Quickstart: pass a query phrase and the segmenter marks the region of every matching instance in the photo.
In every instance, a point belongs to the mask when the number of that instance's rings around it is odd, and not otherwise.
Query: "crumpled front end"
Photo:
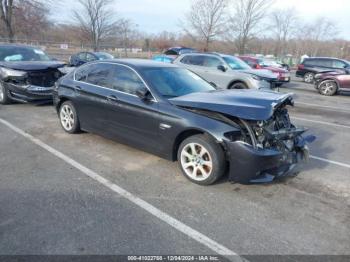
[[[11,70],[9,74],[2,78],[2,82],[5,86],[9,96],[12,100],[20,102],[52,101],[52,95],[53,89],[55,82],[64,74],[57,69],[52,69],[50,70],[40,71],[26,72]],[[16,72],[20,72],[21,74],[17,73],[17,75],[11,75],[11,71]]]
[[[242,130],[244,130],[241,139],[231,139],[231,141],[225,141],[225,146],[229,155],[230,167],[230,180],[234,182],[246,184],[247,183],[262,183],[271,182],[277,178],[297,175],[304,163],[308,161],[309,157],[309,150],[307,144],[315,140],[315,136],[302,136],[308,130],[304,128],[298,128],[291,124],[286,106],[281,106],[275,112],[272,118],[266,121],[242,121]]]
[[[250,145],[240,142],[234,142],[230,143],[225,143],[230,153],[230,181],[246,184],[247,183],[264,183],[271,182],[277,178],[289,176],[295,176],[298,172],[302,163],[307,161],[309,156],[309,151],[307,147],[308,146],[296,147],[293,152],[285,153],[276,150],[264,149],[255,149]]]

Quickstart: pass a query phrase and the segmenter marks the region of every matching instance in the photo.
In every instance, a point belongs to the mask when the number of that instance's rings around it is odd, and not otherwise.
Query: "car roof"
[[[336,60],[347,61],[342,59],[331,57],[310,57],[308,58],[303,59],[306,60],[315,60],[320,59],[318,60],[323,60],[327,59],[328,60]]]
[[[177,68],[179,67],[173,64],[156,61],[152,60],[144,59],[134,59],[130,58],[128,59],[112,59],[95,62],[98,63],[111,63],[120,64],[128,66],[132,68],[141,70],[145,68]]]
[[[303,63],[307,61],[314,60],[332,60],[341,61],[345,63],[349,64],[350,62],[346,60],[332,57],[308,57],[310,58],[305,58],[303,62]]]
[[[17,44],[0,44],[0,48],[12,48],[10,47],[14,48],[15,47],[20,48],[35,49],[40,49],[40,47],[27,45]]]

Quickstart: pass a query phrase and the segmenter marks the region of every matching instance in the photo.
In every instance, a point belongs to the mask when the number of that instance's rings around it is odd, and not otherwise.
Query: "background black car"
[[[294,174],[295,164],[308,155],[305,145],[306,140],[301,136],[307,129],[297,128],[290,123],[286,106],[294,104],[292,95],[249,90],[234,91],[230,90],[217,90],[202,78],[188,70],[169,64],[145,60],[128,59],[90,63],[82,66],[59,81],[54,93],[54,103],[63,129],[69,133],[77,133],[80,129],[105,136],[142,149],[173,161],[178,160],[182,172],[189,180],[202,185],[209,185],[218,180],[226,171],[227,162],[231,164],[230,177],[232,181],[244,183],[253,182],[270,182],[277,177]]]
[[[169,56],[174,56],[176,57],[180,55],[188,53],[192,53],[197,52],[197,50],[192,48],[184,47],[172,47],[168,49],[164,52],[164,55]]]
[[[100,60],[106,60],[115,58],[111,54],[104,52],[81,52],[71,56],[69,60],[71,66],[79,66],[85,64],[85,63]]]
[[[346,73],[350,72],[350,62],[343,60],[335,58],[327,58],[317,57],[313,58],[306,58],[298,67],[298,69],[295,76],[303,78],[306,83],[312,83],[314,82],[314,78],[316,74],[322,73],[330,71],[336,71],[340,73]]]
[[[8,104],[13,101],[22,102],[47,102],[52,101],[52,92],[55,82],[65,73],[63,67],[65,67],[65,63],[52,60],[45,52],[40,49],[31,46],[13,45],[0,45],[0,104]]]

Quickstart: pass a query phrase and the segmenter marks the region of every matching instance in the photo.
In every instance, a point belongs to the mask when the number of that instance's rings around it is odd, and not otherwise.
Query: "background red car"
[[[289,71],[282,68],[272,66],[267,63],[262,59],[256,57],[250,56],[238,56],[239,58],[245,62],[250,66],[255,69],[262,69],[269,70],[277,75],[279,81],[276,85],[276,86],[280,86],[291,81],[291,75]]]

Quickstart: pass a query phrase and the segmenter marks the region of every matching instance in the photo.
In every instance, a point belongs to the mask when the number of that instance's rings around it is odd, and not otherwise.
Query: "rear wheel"
[[[7,89],[1,81],[0,84],[0,104],[6,105],[4,104],[9,104],[11,103],[11,99],[8,96],[8,91]]]
[[[214,183],[225,173],[226,165],[224,153],[223,149],[213,139],[206,135],[195,135],[184,140],[181,144],[178,151],[178,159],[180,167],[185,177],[191,181],[197,184],[202,185],[210,185]]]
[[[68,101],[65,101],[61,106],[59,112],[59,116],[61,125],[66,132],[72,134],[78,133],[80,130],[80,126],[78,116],[75,108],[72,102]]]
[[[307,83],[313,83],[314,81],[314,79],[315,75],[313,73],[309,72],[310,73],[306,73],[304,77],[304,82]]]
[[[242,82],[237,82],[239,83],[235,83],[230,86],[229,89],[248,89],[248,86],[246,84]]]
[[[320,93],[321,94],[327,96],[332,96],[336,94],[338,90],[338,84],[333,80],[327,80],[320,83],[318,88]]]

